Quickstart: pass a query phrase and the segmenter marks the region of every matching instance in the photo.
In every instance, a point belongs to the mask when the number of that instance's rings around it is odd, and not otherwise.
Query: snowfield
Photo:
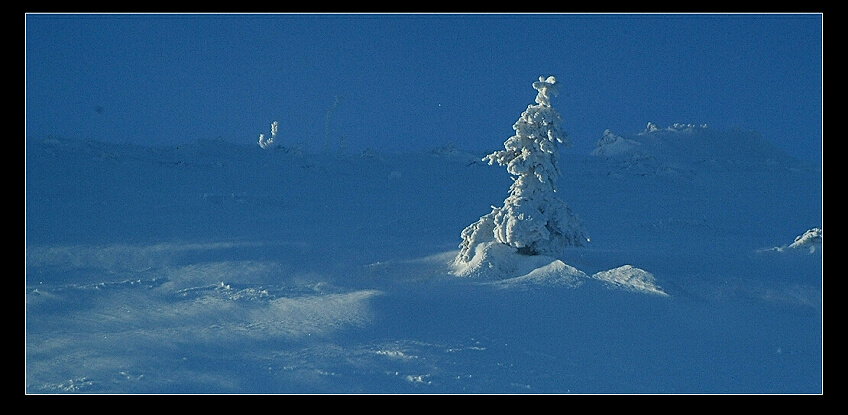
[[[175,147],[150,147],[56,138],[28,138],[26,149],[25,322],[25,392],[34,394],[71,393],[618,393],[822,393],[822,169],[792,160],[753,131],[714,131],[707,126],[677,125],[663,129],[649,124],[643,133],[599,132],[596,151],[586,155],[563,150],[559,155],[558,194],[579,218],[590,242],[557,256],[523,255],[497,241],[477,246],[481,254],[504,251],[482,268],[455,263],[463,229],[505,198],[512,181],[504,168],[481,161],[502,142],[497,137],[485,151],[464,151],[453,146],[411,153],[311,151],[308,145],[276,139],[264,147],[208,139]]]

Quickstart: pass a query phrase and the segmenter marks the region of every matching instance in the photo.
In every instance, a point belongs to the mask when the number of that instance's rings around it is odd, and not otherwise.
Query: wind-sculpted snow
[[[628,265],[623,266],[593,274],[592,278],[602,281],[616,287],[637,292],[653,294],[664,296],[668,295],[657,285],[655,277],[650,273],[644,270]]]
[[[579,270],[559,260],[554,260],[546,265],[540,266],[525,274],[520,276],[492,281],[491,284],[503,288],[510,288],[514,287],[543,289],[546,286],[555,286],[578,287],[585,282],[586,274]]]
[[[809,249],[810,253],[815,252],[817,247],[821,247],[823,239],[821,228],[813,228],[796,237],[792,244],[789,245],[789,248],[796,249]]]
[[[764,249],[759,250],[759,252],[773,251],[780,252],[805,252],[811,254],[821,251],[823,242],[822,228],[812,228],[802,234],[797,236],[791,244]]]
[[[292,275],[279,263],[252,260],[239,260],[177,264],[194,259],[185,252],[203,257],[240,256],[239,244],[215,243],[211,244],[172,244],[136,247],[124,245],[33,248],[28,250],[28,276],[40,278],[28,283],[26,296],[27,314],[27,389],[33,392],[89,392],[140,391],[167,391],[169,382],[203,382],[198,379],[168,379],[161,367],[193,359],[206,359],[204,349],[228,350],[246,342],[287,341],[327,336],[337,331],[368,324],[372,317],[369,302],[381,292],[373,289],[344,289],[307,275]],[[86,368],[84,377],[63,379],[64,370],[55,370],[59,355],[68,367]],[[60,314],[47,319],[39,318],[59,310]],[[149,370],[150,365],[160,368],[152,375]],[[211,388],[222,387],[229,391],[233,386],[207,386]],[[123,265],[120,258],[132,259]]]
[[[517,252],[511,246],[491,241],[476,245],[473,255],[469,261],[460,261],[456,260],[451,263],[451,274],[462,277],[518,282],[541,281],[545,283],[554,283],[558,281],[578,285],[578,278],[586,276],[581,272],[552,257],[543,255],[524,255]]]
[[[132,271],[138,271],[148,269],[155,266],[161,266],[177,262],[196,252],[212,252],[229,249],[259,247],[260,243],[243,243],[222,242],[218,243],[159,243],[151,245],[131,245],[123,244],[101,245],[78,245],[31,247],[26,250],[26,257],[28,266],[37,268],[68,269],[83,268],[100,269],[111,272]]]
[[[752,135],[683,128],[620,136],[641,143],[618,155],[560,154],[570,171],[558,180],[592,242],[552,256],[519,254],[515,248],[480,240],[472,249],[472,262],[456,267],[458,232],[480,217],[480,208],[502,199],[512,181],[505,169],[480,161],[489,150],[463,152],[452,147],[399,155],[380,152],[317,154],[308,147],[294,148],[288,138],[262,150],[251,134],[244,146],[210,139],[166,149],[57,139],[27,141],[25,279],[25,391],[29,393],[818,393],[822,391],[822,281],[821,228],[821,169],[766,162],[760,146],[731,143]],[[710,140],[738,148],[736,153],[707,151]],[[703,154],[734,154],[734,162]],[[786,247],[785,251],[754,252],[772,246]],[[632,161],[631,171],[616,163]]]
[[[611,289],[621,289],[637,293],[669,296],[658,285],[654,275],[642,269],[627,265],[595,273],[590,277],[582,271],[555,258],[540,255],[532,256],[518,254],[508,246],[494,242],[478,244],[474,255],[470,261],[452,261],[451,266],[451,274],[468,278],[502,288],[525,288],[542,289],[546,286],[562,286],[576,288],[593,280],[599,281]]]

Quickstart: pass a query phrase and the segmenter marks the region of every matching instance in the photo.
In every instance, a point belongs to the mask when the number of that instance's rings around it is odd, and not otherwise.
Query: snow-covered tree
[[[260,134],[258,142],[259,146],[264,149],[271,148],[275,140],[278,128],[278,123],[279,122],[275,121],[271,123],[271,137],[267,139],[265,138],[264,134]]]
[[[463,230],[458,260],[468,262],[474,254],[473,250],[478,244],[493,240],[516,248],[519,253],[529,255],[559,255],[567,246],[582,246],[588,241],[577,218],[568,206],[556,196],[557,189],[556,182],[561,174],[558,165],[558,145],[571,145],[562,128],[562,117],[550,104],[551,95],[556,95],[556,79],[551,75],[531,84],[538,92],[534,105],[529,105],[513,127],[515,134],[504,142],[504,149],[488,155],[483,160],[505,166],[510,174],[516,176],[503,207],[493,207],[493,211]]]

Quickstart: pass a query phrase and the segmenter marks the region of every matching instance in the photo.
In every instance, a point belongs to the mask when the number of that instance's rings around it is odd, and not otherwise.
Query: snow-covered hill
[[[25,391],[31,393],[820,393],[822,389],[822,174],[820,166],[802,165],[776,150],[755,133],[679,125],[663,129],[650,128],[632,135],[601,134],[594,154],[561,153],[559,193],[581,219],[591,242],[554,258],[516,256],[510,278],[458,276],[451,269],[463,228],[503,200],[512,181],[504,169],[481,161],[484,154],[450,147],[405,154],[308,152],[289,142],[266,148],[207,139],[177,147],[146,147],[53,138],[28,138],[26,160],[26,358]],[[795,241],[813,241],[816,249],[776,250]]]
[[[780,170],[795,166],[798,162],[787,155],[756,133],[751,131],[714,131],[706,125],[676,124],[663,129],[649,122],[645,130],[636,134],[621,136],[609,130],[596,142],[592,155],[604,159],[615,165],[616,170],[642,175],[690,175],[702,170],[769,170],[773,168]]]

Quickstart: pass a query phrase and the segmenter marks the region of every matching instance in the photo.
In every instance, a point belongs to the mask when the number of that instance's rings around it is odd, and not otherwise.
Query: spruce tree
[[[493,211],[462,231],[461,250],[457,260],[469,261],[477,244],[493,240],[516,248],[520,254],[558,256],[567,246],[583,246],[587,240],[579,220],[567,205],[557,197],[557,180],[561,175],[558,164],[559,145],[569,146],[570,142],[563,130],[561,116],[550,104],[551,95],[556,95],[556,80],[552,75],[531,84],[538,92],[534,105],[529,105],[514,125],[515,134],[504,142],[504,149],[488,155],[482,160],[506,166],[508,172],[514,176],[509,195],[504,202],[503,207],[493,207]]]

